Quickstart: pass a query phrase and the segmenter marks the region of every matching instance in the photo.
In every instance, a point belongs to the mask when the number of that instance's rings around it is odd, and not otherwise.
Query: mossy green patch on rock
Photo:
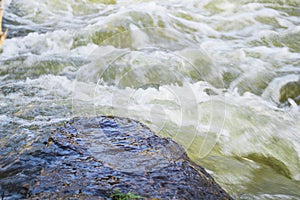
[[[118,191],[120,190],[115,190],[113,194],[111,194],[110,198],[113,200],[128,200],[139,199],[143,199],[143,197],[142,196],[136,195],[130,192],[126,193],[122,193]]]

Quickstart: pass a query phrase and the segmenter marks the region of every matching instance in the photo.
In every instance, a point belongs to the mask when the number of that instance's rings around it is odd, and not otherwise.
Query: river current
[[[160,136],[172,138],[183,146],[194,161],[205,168],[226,191],[236,199],[300,199],[300,109],[296,98],[282,99],[282,87],[292,82],[297,85],[288,91],[300,94],[300,0],[170,0],[166,1],[140,0],[6,0],[3,25],[9,29],[8,37],[3,44],[0,59],[0,158],[1,174],[5,174],[5,168],[18,159],[18,154],[31,148],[43,133],[41,128],[77,116],[114,115],[136,119],[146,124]],[[13,160],[6,159],[13,155]]]

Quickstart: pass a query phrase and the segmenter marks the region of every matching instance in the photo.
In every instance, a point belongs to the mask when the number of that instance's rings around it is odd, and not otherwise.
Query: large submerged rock
[[[113,193],[131,193],[149,199],[232,199],[213,179],[205,170],[192,162],[181,147],[172,140],[158,137],[148,128],[144,125],[136,121],[124,118],[108,117],[98,117],[96,118],[76,118],[68,122],[62,127],[53,132],[44,148],[39,153],[39,158],[43,158],[44,162],[38,161],[39,171],[27,184],[23,184],[20,190],[24,198],[35,199],[111,199]]]

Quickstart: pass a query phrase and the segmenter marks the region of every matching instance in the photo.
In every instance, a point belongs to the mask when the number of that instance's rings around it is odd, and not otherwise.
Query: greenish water
[[[9,35],[3,45],[0,62],[0,164],[5,174],[5,167],[11,162],[8,158],[13,154],[28,150],[43,133],[39,128],[76,116],[115,115],[133,118],[144,122],[160,135],[172,138],[183,146],[194,161],[207,169],[221,186],[236,199],[300,199],[300,111],[299,106],[300,48],[300,2],[296,0],[223,0],[186,1],[122,0],[116,1],[94,0],[67,0],[63,1],[51,0],[6,0],[4,26],[9,28]]]

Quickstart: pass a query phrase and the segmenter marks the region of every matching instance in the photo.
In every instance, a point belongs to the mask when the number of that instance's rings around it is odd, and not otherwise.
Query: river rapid
[[[297,83],[300,77],[300,0],[170,0],[166,1],[140,0],[6,0],[3,25],[9,29],[9,34],[3,45],[0,57],[0,178],[5,179],[9,166],[19,160],[21,152],[28,151],[47,134],[44,128],[77,116],[114,115],[136,119],[146,124],[160,136],[172,138],[183,146],[194,161],[205,168],[226,191],[236,199],[300,199],[300,110],[296,100],[291,98],[282,100],[281,88],[290,82]],[[299,85],[287,91],[300,95]],[[27,176],[25,172],[15,173],[16,177]]]

